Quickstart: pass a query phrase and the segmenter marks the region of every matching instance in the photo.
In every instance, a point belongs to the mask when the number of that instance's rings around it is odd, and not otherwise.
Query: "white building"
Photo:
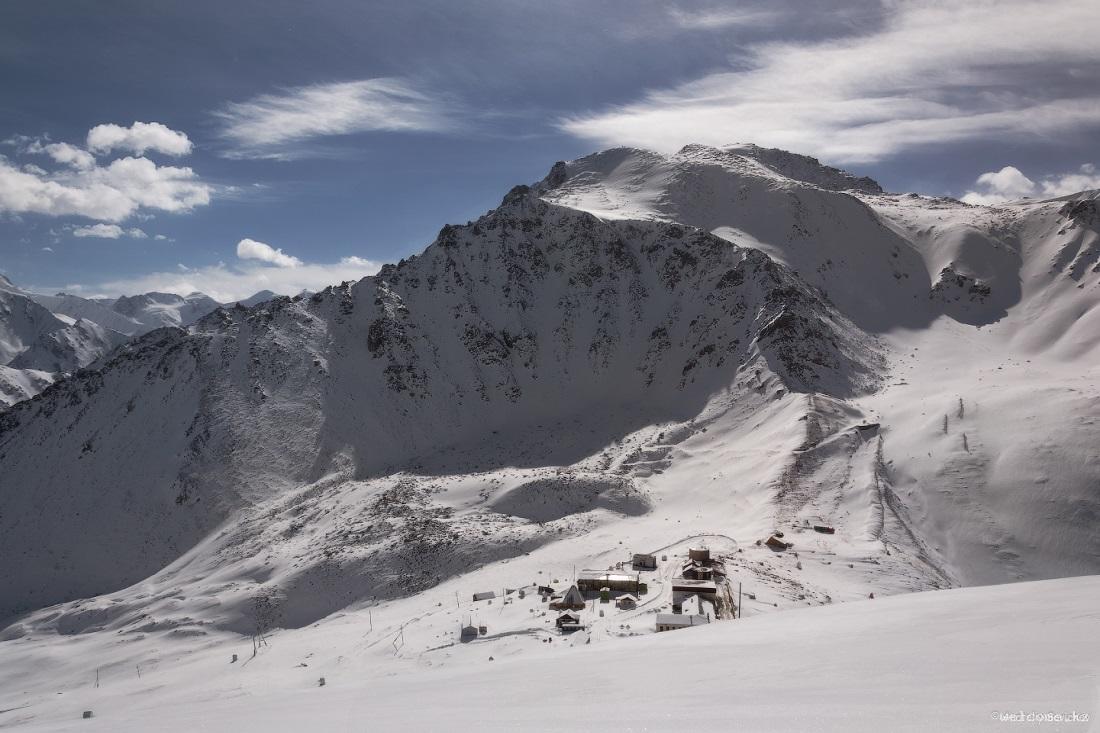
[[[675,614],[657,614],[656,619],[656,631],[661,632],[687,628],[692,626],[710,624],[710,619],[706,616],[701,615]]]

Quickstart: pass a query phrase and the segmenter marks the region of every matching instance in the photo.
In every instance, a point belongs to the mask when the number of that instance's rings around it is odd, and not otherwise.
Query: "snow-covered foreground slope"
[[[457,691],[470,668],[514,658],[587,669],[579,648],[557,655],[557,647],[596,647],[619,669],[698,637],[752,661],[744,684],[775,701],[778,667],[822,670],[794,644],[739,645],[743,628],[815,628],[830,653],[841,653],[821,626],[851,624],[874,624],[859,611],[828,609],[758,619],[766,613],[877,598],[859,609],[893,608],[913,627],[922,607],[934,619],[937,600],[884,601],[884,595],[1100,572],[1099,342],[1100,221],[1095,195],[984,208],[943,199],[885,194],[874,183],[781,151],[691,146],[672,156],[618,149],[555,166],[544,181],[512,190],[497,209],[464,226],[446,226],[428,249],[371,277],[309,295],[217,310],[186,329],[158,329],[0,416],[0,559],[0,644],[0,655],[16,649],[28,699],[52,716],[52,694],[87,684],[89,658],[116,680],[140,670],[151,699],[175,705],[170,689],[144,675],[173,661],[204,681],[207,652],[223,664],[232,647],[251,670],[278,659],[280,673],[314,675],[321,657],[388,691],[385,674],[443,665]],[[690,546],[708,546],[744,591],[741,621],[650,639]],[[578,569],[628,566],[633,552],[654,552],[660,559],[635,610],[590,602],[580,614],[584,632],[559,634],[547,606],[532,597],[539,584],[564,590]],[[972,598],[985,616],[975,621],[962,601],[942,612],[1013,635],[1024,627],[1000,624],[1001,603],[1035,608],[1013,588],[927,598]],[[271,639],[247,665],[237,644],[256,633]],[[458,628],[471,623],[488,627],[473,643],[456,643]],[[1094,580],[1034,588],[1071,588],[1095,598]],[[920,646],[887,634],[881,642],[905,651]],[[699,650],[699,675],[722,665]],[[804,686],[808,710],[829,700]],[[862,651],[852,658],[883,674],[884,668]],[[1083,624],[1066,606],[1041,606]],[[496,602],[468,600],[496,589]],[[983,672],[960,661],[960,676]],[[201,699],[225,697],[212,686]]]
[[[395,651],[392,631],[359,614],[331,620],[310,629],[276,634],[254,659],[248,640],[195,641],[161,634],[146,656],[122,665],[127,641],[103,637],[68,637],[47,654],[32,645],[7,644],[0,680],[0,722],[22,731],[207,731],[516,730],[630,730],[669,731],[696,728],[763,731],[995,731],[1016,728],[1068,731],[1096,730],[1100,706],[1096,661],[1100,656],[1100,577],[1068,579],[926,593],[763,615],[611,644],[598,642],[579,648],[540,643],[502,653],[499,643],[487,638],[446,648],[442,665],[415,659],[424,648],[409,641]],[[1035,715],[1061,715],[1061,721],[1027,722]],[[457,629],[448,629],[436,643],[453,642]]]

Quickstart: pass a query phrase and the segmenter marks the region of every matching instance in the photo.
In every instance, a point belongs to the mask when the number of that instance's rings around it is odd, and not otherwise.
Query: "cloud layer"
[[[347,258],[335,263],[305,263],[294,268],[276,267],[252,261],[195,268],[181,266],[175,271],[151,273],[130,278],[112,280],[93,285],[67,285],[62,288],[65,292],[90,296],[113,296],[155,291],[185,295],[197,291],[205,293],[219,302],[234,302],[248,297],[262,290],[270,290],[281,295],[295,295],[304,290],[316,291],[343,281],[355,281],[377,272],[380,264],[356,257]]]
[[[120,222],[145,209],[173,212],[186,212],[209,203],[214,189],[188,167],[160,166],[148,158],[127,156],[101,164],[93,154],[120,149],[141,153],[151,150],[180,155],[190,151],[191,143],[183,133],[173,131],[161,124],[135,122],[129,129],[114,125],[100,125],[88,132],[88,151],[68,143],[45,143],[41,140],[15,139],[8,141],[22,154],[47,156],[62,167],[51,172],[31,162],[20,166],[0,155],[0,213],[22,214],[27,213],[55,216],[76,215],[103,222]]]
[[[214,114],[223,123],[222,137],[232,145],[229,157],[263,157],[282,158],[295,156],[292,145],[316,138],[370,131],[440,132],[453,129],[458,125],[451,105],[441,98],[418,91],[408,81],[392,78],[376,78],[347,82],[320,84],[287,89],[277,94],[264,94],[243,102],[231,103]]]
[[[814,154],[838,162],[869,162],[924,145],[950,143],[995,136],[1003,139],[1059,135],[1100,128],[1100,44],[1095,43],[1096,0],[1011,0],[962,3],[901,1],[886,3],[884,23],[877,29],[833,39],[765,44],[748,48],[747,64],[668,89],[649,92],[638,102],[561,120],[560,127],[571,134],[605,145],[635,145],[669,151],[691,141],[718,145],[748,141]],[[697,24],[700,29],[723,26],[721,15]]]
[[[999,170],[985,173],[978,177],[973,189],[964,194],[961,199],[967,203],[983,205],[993,205],[1026,197],[1039,198],[1054,198],[1092,189],[1100,189],[1100,174],[1094,164],[1084,164],[1078,171],[1048,176],[1036,181],[1032,180],[1014,166],[1007,166]]]

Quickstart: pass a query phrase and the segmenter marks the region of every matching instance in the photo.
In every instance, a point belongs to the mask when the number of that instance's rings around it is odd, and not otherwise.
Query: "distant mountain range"
[[[0,409],[32,396],[63,375],[88,366],[131,338],[161,327],[186,327],[223,305],[201,293],[192,293],[186,296],[154,292],[114,299],[88,298],[62,293],[47,295],[25,291],[0,274]],[[239,303],[249,307],[273,298],[275,294],[266,289]]]

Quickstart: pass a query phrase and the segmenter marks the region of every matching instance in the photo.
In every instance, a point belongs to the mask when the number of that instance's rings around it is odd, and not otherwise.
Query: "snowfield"
[[[1100,645],[1100,579],[1089,577],[923,593],[767,614],[616,643],[564,648],[557,642],[507,650],[487,638],[449,648],[447,664],[436,664],[409,641],[395,653],[389,629],[369,631],[364,614],[332,619],[312,629],[277,633],[253,660],[248,639],[195,646],[193,640],[165,638],[134,664],[106,664],[125,657],[125,641],[70,637],[48,659],[8,643],[2,683],[5,724],[25,731],[234,731],[493,730],[670,731],[696,727],[761,731],[997,731],[1017,728],[1062,731],[1095,731],[1100,699],[1096,679]],[[999,718],[1023,713],[1085,717],[1075,722],[1016,723]],[[55,676],[61,668],[82,668],[81,678]],[[96,687],[96,664],[104,664]]]
[[[187,325],[209,303],[154,294],[113,302],[111,317],[167,321],[70,375],[0,368],[0,383],[20,400],[0,414],[0,729],[240,730],[491,729],[667,730],[701,726],[755,730],[1004,730],[994,713],[1086,712],[1091,722],[1047,723],[1045,730],[1089,730],[1096,719],[1100,549],[1100,207],[1095,193],[992,207],[882,191],[875,183],[781,150],[689,146],[672,156],[622,148],[555,165],[543,181],[511,190],[496,209],[465,225],[448,225],[422,254],[321,292],[220,308]],[[582,570],[629,570],[634,552],[657,556],[635,607],[590,596],[578,613],[581,631],[561,632],[540,586],[563,594]],[[681,601],[676,579],[697,549],[709,549],[717,572],[714,600],[701,603],[704,626],[657,634],[655,620]],[[9,320],[4,349],[27,354],[38,321],[67,333],[104,303],[50,300],[57,314],[9,283],[2,295],[39,321]]]

